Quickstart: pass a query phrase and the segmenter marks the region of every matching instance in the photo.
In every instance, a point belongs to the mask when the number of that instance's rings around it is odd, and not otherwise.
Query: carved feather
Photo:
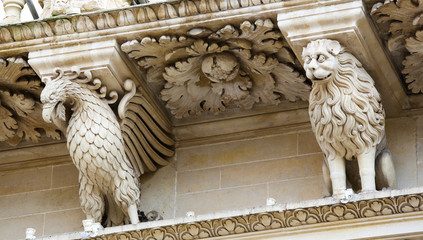
[[[172,137],[171,130],[171,125],[165,113],[154,107],[146,98],[136,91],[135,86],[131,80],[126,80],[124,87],[129,93],[123,97],[118,107],[119,115],[122,120],[120,124],[125,146],[125,151],[129,160],[134,168],[137,177],[145,172],[156,171],[158,165],[164,166],[168,164],[167,158],[173,156],[174,152],[173,148],[175,143]]]

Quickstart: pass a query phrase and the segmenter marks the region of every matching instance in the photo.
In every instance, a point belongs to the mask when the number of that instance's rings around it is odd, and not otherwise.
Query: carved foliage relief
[[[171,226],[164,226],[159,228],[139,230],[106,235],[92,238],[94,240],[120,240],[139,239],[158,240],[201,239],[268,230],[302,226],[320,223],[337,222],[355,219],[359,219],[398,214],[423,211],[423,196],[419,194],[417,195],[411,195],[369,200],[365,200],[343,204],[338,204],[307,208],[286,210],[282,212],[272,212],[253,214],[219,219],[209,220]]]
[[[41,116],[42,106],[38,99],[42,89],[40,80],[24,59],[20,58],[9,58],[5,60],[0,58],[0,141],[5,141],[12,145],[17,145],[23,138],[27,141],[33,141],[37,142],[43,133],[50,137],[56,139],[60,139],[60,134],[54,125],[48,124],[43,121]]]
[[[423,51],[423,34],[421,31],[423,27],[423,1],[419,0],[403,0],[399,1],[385,1],[385,3],[378,3],[374,5],[371,13],[377,22],[380,29],[387,34],[386,38],[388,47],[397,65],[402,69],[402,73],[405,74],[405,80],[408,88],[413,94],[423,93],[422,63]]]
[[[161,97],[166,103],[167,108],[178,118],[209,112],[216,114],[230,107],[249,109],[256,103],[271,104],[277,104],[282,100],[294,101],[308,99],[309,87],[305,82],[305,78],[294,69],[294,58],[283,39],[281,33],[274,29],[274,25],[270,19],[253,22],[245,21],[239,27],[228,25],[216,31],[203,28],[190,29],[186,36],[163,36],[158,39],[146,37],[139,41],[135,40],[122,44],[122,50],[137,61],[142,70],[146,71],[147,81],[161,89]]]

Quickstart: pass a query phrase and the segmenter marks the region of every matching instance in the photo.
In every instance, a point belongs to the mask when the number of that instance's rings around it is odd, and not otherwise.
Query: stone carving
[[[110,9],[126,7],[130,6],[132,0],[110,0],[102,1],[92,0],[88,1],[84,0],[39,0],[40,4],[43,7],[43,11],[40,18],[44,18],[58,15],[71,14],[100,10],[105,9]]]
[[[302,56],[307,77],[313,82],[309,100],[309,112],[312,128],[318,142],[325,156],[324,172],[326,176],[325,180],[328,186],[332,186],[334,196],[343,199],[345,193],[347,175],[352,176],[348,179],[355,189],[360,189],[360,181],[363,192],[376,190],[375,175],[375,163],[376,165],[376,177],[379,184],[378,188],[392,187],[395,181],[395,174],[390,152],[386,147],[384,111],[379,94],[374,86],[373,80],[354,56],[346,51],[337,41],[324,39],[310,42],[304,50]],[[352,160],[357,161],[359,170],[357,175],[356,168],[350,167],[351,163],[346,163]]]
[[[156,164],[166,165],[167,161],[161,156],[171,156],[174,152],[170,149],[174,143],[165,129],[170,129],[154,112],[149,112],[151,108],[142,96],[137,92],[134,84],[128,79],[124,86],[125,90],[130,91],[123,98],[119,105],[119,116],[123,118],[120,123],[108,104],[115,102],[118,97],[116,92],[112,91],[107,95],[107,88],[101,84],[100,79],[93,79],[91,72],[86,70],[82,75],[76,68],[72,73],[65,73],[58,68],[58,75],[55,79],[49,78],[44,79],[46,85],[41,95],[41,100],[43,104],[43,119],[48,122],[55,122],[58,126],[66,126],[67,145],[72,159],[79,172],[80,191],[79,192],[82,208],[88,219],[92,219],[96,222],[101,222],[104,212],[107,211],[106,226],[122,224],[127,216],[133,224],[139,222],[137,211],[139,207],[139,201],[140,193],[138,176],[146,170],[156,170]],[[73,112],[70,116],[69,111]]]
[[[104,235],[92,238],[92,240],[103,240],[114,239],[118,240],[135,239],[161,240],[168,239],[176,240],[203,239],[215,237],[232,236],[245,233],[258,232],[267,230],[288,228],[323,223],[348,221],[353,219],[372,218],[382,216],[393,215],[412,212],[418,212],[423,210],[423,194],[418,194],[360,201],[343,204],[328,205],[308,208],[294,209],[285,210],[281,212],[272,212],[252,214],[241,216],[201,221],[193,223],[188,223],[169,226],[158,227]]]
[[[139,41],[135,40],[127,42],[122,45],[122,50],[132,58],[136,59],[139,65],[147,74],[147,80],[161,90],[161,98],[167,102],[166,107],[178,118],[209,112],[216,114],[224,110],[228,107],[236,107],[244,109],[251,109],[255,103],[276,104],[285,99],[291,101],[306,100],[309,92],[309,86],[304,83],[305,79],[293,68],[294,58],[283,40],[280,32],[274,29],[273,23],[268,19],[266,20],[258,20],[254,23],[247,21],[243,22],[238,29],[230,24],[214,32],[204,28],[191,29],[186,36],[173,37],[169,36],[163,36],[158,39],[146,37]]]
[[[25,3],[25,0],[3,0],[3,7],[5,14],[5,16],[1,21],[2,24],[7,24],[16,23],[20,21],[20,15]]]
[[[421,70],[423,66],[422,60],[423,58],[423,31],[417,31],[414,37],[407,38],[405,47],[410,53],[403,62],[404,68],[401,72],[406,75],[405,80],[408,85],[408,88],[414,93],[423,93],[423,79],[421,74]]]
[[[177,1],[164,3],[160,3],[157,7],[149,6],[143,6],[127,9],[123,9],[102,13],[84,14],[85,20],[93,23],[91,28],[82,28],[84,32],[113,28],[119,26],[123,26],[153,22],[160,20],[165,20],[174,18],[191,16],[222,11],[226,10],[243,8],[277,2],[282,2],[282,0],[259,0],[255,1],[239,0],[189,0],[187,1]],[[41,38],[75,33],[81,16],[77,15],[75,16],[67,16],[66,19],[46,19],[40,22],[23,23],[18,25],[0,27],[0,43],[4,43],[18,41],[22,41]],[[66,30],[62,31],[65,24]],[[46,7],[48,2],[44,0]]]
[[[29,66],[25,60],[21,58],[9,58],[5,60],[0,58],[0,141],[5,141],[12,145],[16,145],[22,140],[38,142],[40,138],[43,134],[54,139],[60,139],[60,134],[57,128],[51,124],[44,123],[41,116],[42,106],[38,100],[42,89],[41,82],[34,72]]]
[[[413,94],[423,93],[423,79],[420,74],[422,54],[421,46],[422,34],[420,31],[423,24],[423,5],[420,1],[406,0],[403,1],[386,1],[383,3],[378,3],[374,5],[371,14],[376,20],[382,32],[386,34],[388,48],[391,52],[394,60],[399,68],[403,69],[402,73],[406,75],[406,84]]]

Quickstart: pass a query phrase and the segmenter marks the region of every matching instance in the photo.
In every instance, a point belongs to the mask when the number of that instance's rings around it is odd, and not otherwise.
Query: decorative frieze
[[[81,15],[51,18],[47,20],[25,23],[17,25],[2,26],[0,29],[0,43],[14,42],[68,34],[94,31],[117,27],[151,22],[176,18],[223,11],[261,5],[276,2],[281,2],[281,0],[223,0],[219,1],[215,0],[191,0],[187,1],[176,1],[159,4],[153,4],[141,6],[137,6],[101,13],[94,13]]]
[[[216,31],[204,28],[195,28],[188,31],[186,36],[162,36],[158,39],[146,37],[139,41],[135,40],[127,42],[122,45],[122,50],[137,62],[141,69],[146,72],[147,81],[160,89],[164,87],[161,91],[161,97],[176,118],[186,117],[190,115],[198,115],[204,112],[210,112],[216,114],[223,111],[228,107],[251,109],[255,103],[270,104],[276,104],[285,99],[291,101],[308,99],[309,87],[305,82],[305,78],[294,69],[295,63],[294,57],[279,31],[274,29],[274,25],[270,19],[265,20],[258,20],[253,23],[248,21],[241,23],[239,27],[228,25]]]
[[[39,97],[42,89],[42,85],[40,80],[24,59],[20,58],[10,58],[6,59],[0,59],[0,141],[5,141],[12,145],[17,145],[23,138],[27,141],[32,141],[37,142],[43,134],[54,139],[60,139],[60,134],[57,128],[51,124],[44,123],[41,116],[42,106],[39,101]]]
[[[125,240],[129,239],[172,240],[205,239],[214,237],[231,236],[236,237],[242,234],[248,233],[261,232],[268,230],[285,229],[302,226],[310,226],[321,223],[348,222],[349,220],[368,219],[376,219],[381,216],[392,216],[396,215],[423,211],[423,194],[412,194],[409,195],[357,201],[344,204],[341,203],[337,204],[295,209],[290,209],[283,211],[266,212],[246,215],[185,223],[130,231],[124,231],[119,233],[107,234],[91,238],[93,240]]]

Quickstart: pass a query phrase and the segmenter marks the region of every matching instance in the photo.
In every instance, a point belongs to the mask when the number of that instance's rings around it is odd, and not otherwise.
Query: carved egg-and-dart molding
[[[293,68],[294,58],[283,39],[281,33],[274,29],[274,25],[270,19],[258,20],[253,23],[246,21],[242,23],[239,28],[228,25],[215,32],[204,28],[195,28],[187,32],[187,36],[163,36],[158,39],[146,37],[139,41],[135,40],[127,42],[122,45],[122,50],[132,58],[136,60],[141,69],[146,72],[147,81],[160,90],[161,98],[166,102],[166,106],[176,118],[180,118],[210,112],[216,114],[223,111],[228,107],[237,107],[243,109],[251,109],[255,103],[272,104],[277,104],[282,100],[307,100],[310,88],[305,82],[305,78]]]
[[[38,142],[42,134],[55,139],[60,139],[60,134],[54,125],[45,123],[42,118],[42,105],[39,101],[39,97],[42,89],[40,80],[24,59],[20,58],[9,58],[5,60],[0,58],[0,142],[5,141],[12,145],[16,145],[23,139],[30,141]]]

